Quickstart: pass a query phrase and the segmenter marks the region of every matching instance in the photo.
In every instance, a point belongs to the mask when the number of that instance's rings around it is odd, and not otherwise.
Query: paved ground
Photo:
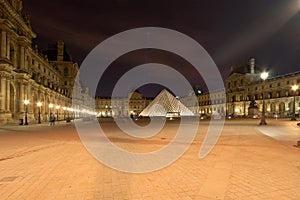
[[[0,199],[104,199],[108,200],[119,199],[225,199],[300,199],[300,149],[293,146],[300,137],[300,127],[296,127],[296,122],[284,120],[268,120],[268,126],[258,126],[258,120],[233,120],[227,121],[219,141],[211,153],[203,159],[198,158],[199,150],[208,127],[208,121],[201,122],[197,135],[192,145],[182,157],[171,165],[158,171],[144,174],[133,174],[121,172],[106,167],[91,156],[81,143],[73,125],[67,125],[50,127],[45,124],[37,126],[31,125],[27,127],[21,126],[0,126]],[[143,140],[137,140],[123,134],[110,122],[101,123],[111,141],[122,148],[136,152],[148,152],[164,146],[172,139],[178,127],[175,122],[168,123],[161,133],[149,139]]]

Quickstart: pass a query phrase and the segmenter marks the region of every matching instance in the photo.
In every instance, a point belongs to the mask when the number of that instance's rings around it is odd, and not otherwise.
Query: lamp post
[[[295,106],[296,108],[295,96],[296,98],[296,91],[298,90],[299,86],[298,85],[294,85],[293,84],[292,89],[294,92],[294,96],[293,100],[294,98],[293,107],[293,113],[291,119],[292,121],[296,121],[295,113],[296,111]]]
[[[59,111],[58,113],[60,106],[58,105],[56,105],[57,115],[57,122],[59,118]]]
[[[42,103],[41,102],[37,102],[38,110],[38,124],[41,124],[41,119],[40,112],[40,108],[42,105]]]
[[[262,114],[261,118],[260,125],[267,125],[265,118],[265,105],[264,96],[264,92],[263,90],[262,97],[262,102],[263,100],[262,109]],[[261,73],[260,77],[263,81],[263,82],[267,79],[269,75],[268,72],[265,72]]]
[[[24,125],[28,125],[27,115],[28,113],[28,108],[29,100],[25,99],[24,101],[25,109],[25,121]]]

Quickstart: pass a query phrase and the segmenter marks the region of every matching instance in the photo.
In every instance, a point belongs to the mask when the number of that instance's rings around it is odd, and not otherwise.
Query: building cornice
[[[7,3],[7,0],[0,0],[0,4],[4,7],[2,7],[7,13],[8,11],[9,16],[11,16],[13,20],[17,23],[24,33],[28,35],[31,38],[35,38],[36,36],[36,34],[32,31],[31,27],[30,27],[26,24],[21,16],[16,10],[12,8],[10,4]]]

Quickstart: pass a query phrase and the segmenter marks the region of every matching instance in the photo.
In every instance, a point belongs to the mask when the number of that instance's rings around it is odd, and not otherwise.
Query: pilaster
[[[6,112],[6,99],[7,101],[6,96],[6,77],[2,76],[0,77],[1,81],[1,103],[0,108],[1,112]]]
[[[7,111],[8,111],[12,110],[10,108],[10,103],[11,99],[9,98],[11,97],[10,90],[10,79],[7,79],[6,84],[6,107]]]
[[[4,31],[2,31],[1,34],[1,55],[0,53],[1,58],[6,58],[7,53],[6,55],[6,53],[7,49],[6,51],[7,45],[7,33]]]

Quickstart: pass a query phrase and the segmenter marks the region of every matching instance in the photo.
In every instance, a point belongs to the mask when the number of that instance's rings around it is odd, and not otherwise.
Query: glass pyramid
[[[180,116],[194,116],[194,113],[177,99],[169,92],[165,89],[164,88],[157,96],[140,114],[140,116],[150,117],[163,116],[167,116],[168,114],[172,114]]]

